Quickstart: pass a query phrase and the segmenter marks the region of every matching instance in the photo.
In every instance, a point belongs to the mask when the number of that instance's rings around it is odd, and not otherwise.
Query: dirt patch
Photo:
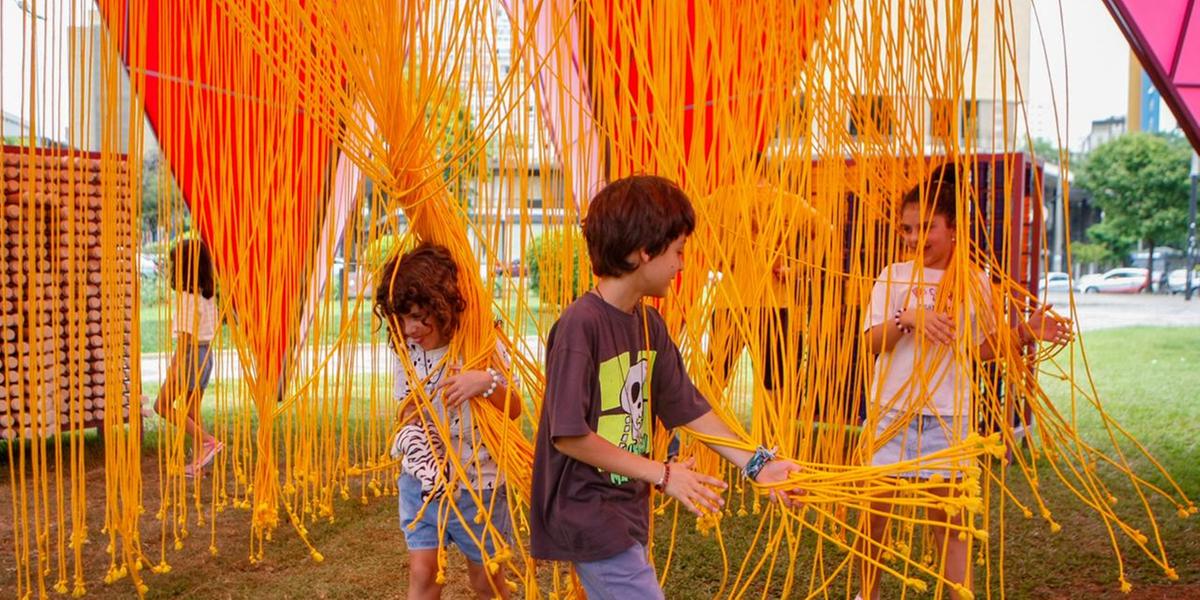
[[[373,498],[365,505],[356,498],[335,501],[335,521],[318,520],[308,524],[309,538],[326,559],[316,563],[292,527],[284,519],[266,546],[263,561],[250,561],[250,510],[227,508],[210,519],[212,482],[209,474],[201,482],[199,502],[204,511],[202,524],[194,507],[187,516],[189,534],[180,550],[175,549],[174,538],[155,515],[161,507],[159,463],[153,450],[142,453],[141,468],[144,513],[140,516],[141,550],[153,566],[164,557],[171,570],[163,574],[142,569],[148,598],[403,598],[407,587],[407,557],[402,534],[395,517],[395,497]],[[103,532],[106,492],[103,446],[96,441],[85,448],[87,542],[79,566],[88,598],[128,598],[136,594],[131,576],[106,585],[104,579],[112,558],[105,552],[110,538]],[[9,462],[7,448],[0,448],[0,505],[6,516],[0,523],[0,597],[16,597],[18,587],[12,510],[32,506],[29,498],[14,497],[13,477],[19,478],[20,455],[15,449]],[[67,546],[64,557],[59,556],[57,539],[70,533],[72,518],[69,497],[64,488],[64,510],[60,513],[53,500],[51,510],[41,521],[48,524],[49,554],[40,558],[35,544],[29,550],[30,564],[44,558],[46,592],[52,595],[55,582],[65,577],[68,591],[74,588],[76,566],[73,551]],[[450,552],[450,575],[444,598],[472,598],[465,580],[465,565],[460,554]],[[48,470],[48,497],[54,500],[58,495],[53,468]],[[38,580],[25,571],[22,575],[38,594]],[[208,550],[213,539],[218,552],[214,555]],[[27,510],[27,522],[33,528],[33,515]],[[34,542],[32,532],[22,544]]]

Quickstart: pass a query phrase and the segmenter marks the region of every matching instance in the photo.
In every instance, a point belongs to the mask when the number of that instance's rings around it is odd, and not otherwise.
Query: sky
[[[1071,149],[1077,149],[1088,132],[1092,121],[1112,116],[1123,116],[1127,113],[1130,51],[1128,44],[1101,0],[1032,0],[1034,15],[1031,19],[1030,81],[1027,90],[1030,132],[1035,137],[1068,141]],[[1164,103],[1159,124],[1167,129],[1174,129],[1174,119]],[[1055,120],[1055,105],[1057,105],[1057,128]]]
[[[69,55],[67,27],[71,18],[72,3],[77,15],[85,15],[95,4],[90,0],[0,0],[0,108],[11,115],[24,115],[27,121],[30,113],[29,76],[30,47],[37,47],[37,77],[46,77],[43,85],[36,86],[35,91],[45,95],[33,100],[38,118],[40,135],[57,139],[66,139],[69,110],[67,102],[69,79]],[[39,39],[36,45],[28,43],[32,18],[23,8],[49,13],[37,21]],[[78,23],[86,22],[86,17],[75,17]]]
[[[1013,0],[1014,2],[1031,1],[1036,15],[1031,27],[1030,80],[1025,86],[1031,135],[1055,141],[1063,140],[1076,150],[1089,130],[1091,121],[1126,113],[1129,53],[1128,46],[1101,0]],[[92,7],[91,0],[0,0],[0,106],[9,114],[29,114],[27,87],[21,83],[29,74],[22,66],[28,59],[23,56],[23,41],[26,37],[28,17],[21,7],[36,4],[44,11],[51,5],[57,12],[39,24],[47,28],[40,47],[55,47],[55,40],[66,38],[64,26],[72,1],[78,10]],[[64,42],[59,50],[52,50],[40,58],[43,73],[49,73],[46,97],[39,101],[37,111],[45,132],[61,139],[66,137],[66,48]],[[1173,128],[1175,119],[1164,113],[1163,124]],[[62,88],[62,94],[54,94],[56,80]],[[1055,104],[1059,111],[1056,125]]]

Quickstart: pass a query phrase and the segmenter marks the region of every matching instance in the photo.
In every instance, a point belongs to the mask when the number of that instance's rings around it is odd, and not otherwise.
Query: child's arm
[[[683,426],[689,429],[709,437],[733,440],[739,439],[712,410]],[[792,461],[781,459],[771,459],[759,472],[754,481],[761,484],[772,484],[786,481],[792,473],[799,472],[803,469]],[[723,445],[715,442],[711,443],[705,442],[712,450],[739,468],[744,469],[754,453],[743,449]],[[784,495],[772,492],[772,496],[787,503],[791,501]]]
[[[1033,342],[1048,342],[1058,345],[1063,345],[1071,342],[1074,337],[1072,321],[1051,312],[1052,305],[1048,304],[1042,306],[1035,310],[1028,320],[1016,323],[1012,328],[1005,330],[1010,336],[1015,337],[1019,346],[1024,346]],[[979,348],[980,359],[985,361],[994,359],[997,355],[996,346],[998,341],[994,335],[985,337]]]
[[[558,451],[576,460],[606,471],[662,487],[664,493],[678,500],[689,510],[699,516],[703,512],[716,512],[724,505],[724,499],[711,488],[726,489],[726,484],[720,480],[692,470],[694,459],[668,464],[661,463],[629,452],[613,444],[593,432],[578,436],[561,436],[554,438],[553,443]]]
[[[511,420],[517,418],[521,412],[521,402],[515,391],[510,394],[506,381],[494,371],[478,370],[461,371],[438,382],[437,389],[443,390],[443,403],[447,409],[451,410],[470,399],[487,393],[486,400],[499,410],[507,414]]]
[[[926,312],[922,323],[918,322],[916,312],[911,309],[905,309],[899,313],[898,318],[894,316],[872,327],[866,332],[867,346],[873,354],[889,351],[893,348],[902,336],[915,331],[920,325],[922,335],[936,343],[948,344],[954,341],[954,324],[952,319],[946,315],[930,311]]]

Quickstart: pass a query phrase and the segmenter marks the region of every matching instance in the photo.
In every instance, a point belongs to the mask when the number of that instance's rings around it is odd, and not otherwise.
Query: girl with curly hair
[[[395,392],[402,427],[392,442],[392,457],[403,456],[398,484],[400,491],[400,517],[410,557],[409,598],[438,598],[443,587],[438,556],[439,547],[453,542],[467,558],[470,584],[479,598],[509,597],[502,567],[489,575],[484,558],[496,556],[496,532],[507,538],[510,528],[506,494],[496,464],[473,427],[470,400],[478,397],[516,419],[522,405],[502,373],[509,371],[507,353],[498,345],[495,363],[501,369],[462,370],[460,360],[450,354],[450,342],[458,329],[466,304],[458,285],[458,267],[445,247],[424,242],[409,253],[392,257],[382,268],[376,289],[374,313],[388,328],[395,353]],[[475,518],[480,509],[472,494],[450,492],[451,498],[443,498],[451,488],[448,451],[456,453],[466,472],[467,484],[478,490],[483,505],[491,508],[488,521]],[[429,504],[442,501],[454,502],[458,510],[442,510]],[[439,513],[446,516],[444,527],[439,526]]]

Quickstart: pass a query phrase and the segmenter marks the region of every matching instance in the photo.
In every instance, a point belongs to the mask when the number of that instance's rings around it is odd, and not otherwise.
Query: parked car
[[[1071,279],[1069,274],[1064,272],[1047,272],[1042,277],[1039,289],[1041,291],[1067,291],[1071,289]]]
[[[1079,279],[1076,285],[1076,290],[1083,293],[1094,293],[1098,292],[1113,293],[1137,293],[1143,291],[1150,283],[1148,270],[1144,268],[1116,268],[1101,274],[1087,275]]]
[[[1168,290],[1173,294],[1184,292],[1187,284],[1186,277],[1186,269],[1176,269],[1169,273],[1167,282]],[[1191,289],[1193,293],[1200,292],[1200,267],[1193,272]]]

